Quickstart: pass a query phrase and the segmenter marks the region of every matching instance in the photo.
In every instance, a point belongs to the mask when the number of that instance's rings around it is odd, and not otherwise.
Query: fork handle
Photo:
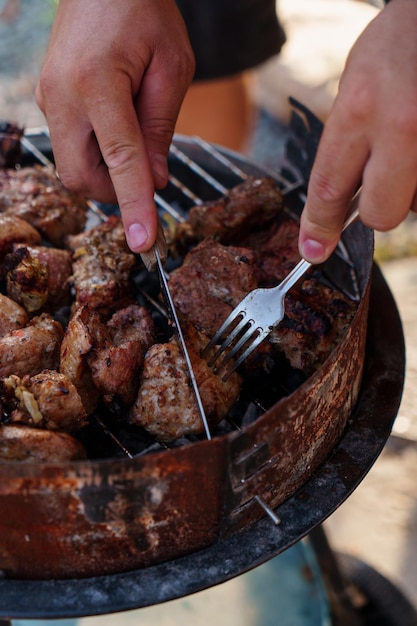
[[[293,269],[281,282],[279,286],[281,291],[283,288],[287,291],[293,287],[296,283],[313,264],[302,258]],[[342,230],[342,232],[352,224],[359,216],[358,205],[360,192],[360,188],[352,199],[350,207],[354,209],[344,223]]]

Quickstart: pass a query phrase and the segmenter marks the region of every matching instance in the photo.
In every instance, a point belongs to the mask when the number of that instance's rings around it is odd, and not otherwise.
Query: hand
[[[60,0],[45,60],[36,92],[36,99],[48,122],[55,161],[60,178],[65,186],[95,200],[119,203],[129,246],[134,252],[148,251],[156,239],[157,215],[153,198],[154,190],[166,185],[168,176],[167,155],[181,104],[194,72],[194,59],[183,20],[173,0]]]
[[[351,50],[340,84],[340,88],[324,129],[309,182],[307,200],[301,219],[299,246],[301,255],[310,262],[319,263],[325,260],[337,245],[350,198],[361,181],[363,186],[359,208],[362,223],[376,230],[385,231],[394,228],[416,207],[417,167],[417,2],[413,0],[392,0],[367,27]]]

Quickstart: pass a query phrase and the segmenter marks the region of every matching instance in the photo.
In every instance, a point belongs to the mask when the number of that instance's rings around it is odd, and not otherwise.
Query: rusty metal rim
[[[77,617],[113,613],[150,606],[203,590],[237,576],[262,564],[290,547],[333,513],[354,490],[369,471],[381,452],[388,438],[400,404],[404,379],[405,351],[401,322],[394,299],[378,267],[374,266],[373,273],[365,369],[359,400],[345,433],[330,457],[301,489],[275,511],[282,522],[276,527],[267,516],[244,530],[199,552],[164,563],[132,572],[91,578],[41,581],[21,580],[0,580],[0,617],[29,619]],[[242,545],[248,546],[247,550],[242,550]]]

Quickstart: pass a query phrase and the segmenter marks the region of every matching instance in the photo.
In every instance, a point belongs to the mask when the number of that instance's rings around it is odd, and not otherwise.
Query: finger
[[[116,101],[103,100],[97,103],[91,118],[98,144],[115,190],[123,221],[128,244],[134,252],[144,252],[150,249],[156,239],[157,227],[157,218],[156,207],[153,199],[155,187],[154,178],[146,148],[132,101],[130,92],[126,90],[124,98],[122,90],[117,90],[119,95]]]
[[[369,155],[369,150],[367,142],[364,137],[355,133],[347,133],[336,124],[325,128],[317,153],[308,185],[307,200],[301,217],[299,242],[300,254],[307,260],[313,263],[320,263],[327,259],[337,244],[348,210],[349,202],[361,179],[361,173]]]
[[[416,179],[417,167],[417,151],[410,149],[407,136],[402,139],[397,136],[380,136],[374,147],[371,157],[364,171],[363,188],[361,196],[360,217],[364,224],[378,231],[388,231],[399,225],[406,217],[413,206],[417,185]]]
[[[160,61],[158,57],[154,58],[143,78],[135,105],[143,137],[149,157],[154,176],[156,188],[163,188],[168,183],[168,172],[167,159],[177,119],[181,105],[193,76],[194,66],[189,57],[182,55],[181,61],[176,63],[176,70],[174,74],[170,69],[171,65]]]

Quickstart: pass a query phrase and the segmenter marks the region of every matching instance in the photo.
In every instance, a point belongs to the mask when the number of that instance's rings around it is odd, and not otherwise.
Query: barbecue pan
[[[361,389],[367,346],[368,313],[372,283],[373,235],[359,222],[344,232],[342,246],[323,272],[358,296],[357,312],[344,337],[320,368],[310,377],[239,429],[164,450],[137,455],[132,458],[102,458],[58,464],[36,464],[2,463],[0,470],[0,565],[5,581],[91,578],[135,571],[173,562],[185,555],[199,554],[222,542],[238,542],[259,523],[265,523],[266,512],[284,506],[315,474],[332,455],[354,416]],[[195,163],[227,188],[237,183],[235,167],[249,175],[263,175],[264,170],[239,155],[219,149],[212,152],[205,143],[177,136],[171,161],[172,169],[185,166],[192,175]],[[311,155],[302,143],[288,151],[288,156],[298,154],[299,162],[288,160],[274,176],[283,188],[288,208],[296,214],[303,204],[306,180],[303,170]],[[300,537],[299,529],[293,536],[290,532],[280,543],[279,551]],[[334,500],[327,511],[319,510],[312,514],[316,524],[334,508]],[[196,192],[205,197],[206,181],[201,181]],[[278,535],[288,533],[277,517]],[[315,508],[314,497],[306,507]],[[264,550],[265,557],[272,556],[269,548]],[[301,532],[308,532],[311,519]],[[40,132],[39,143],[45,141]]]

